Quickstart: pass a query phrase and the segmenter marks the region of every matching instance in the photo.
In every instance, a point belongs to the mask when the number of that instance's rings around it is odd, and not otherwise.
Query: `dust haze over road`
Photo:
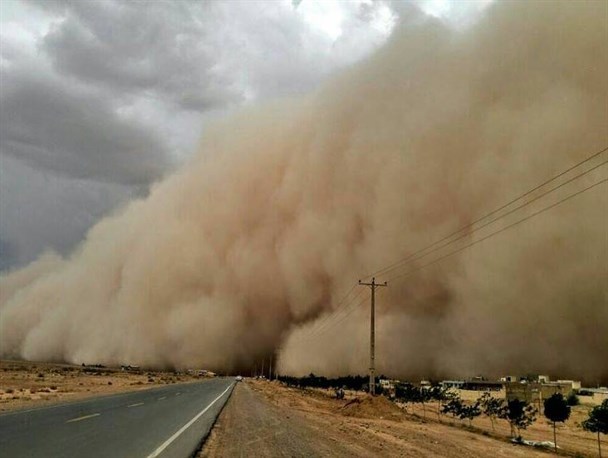
[[[174,174],[153,187],[149,195],[99,222],[69,258],[49,254],[0,280],[0,356],[29,359],[112,364],[128,363],[159,367],[186,366],[239,371],[281,347],[280,370],[294,374],[317,371],[329,374],[365,371],[367,314],[359,315],[311,341],[297,338],[313,321],[336,308],[348,288],[362,275],[407,256],[608,145],[608,59],[606,2],[506,2],[492,5],[473,27],[458,32],[420,15],[405,20],[379,52],[340,74],[312,95],[247,109],[207,131],[197,156]],[[378,322],[379,371],[401,376],[537,370],[595,378],[608,376],[607,238],[607,191],[605,183],[525,224],[412,276],[392,282],[380,298]],[[555,195],[554,201],[606,177],[605,165]]]

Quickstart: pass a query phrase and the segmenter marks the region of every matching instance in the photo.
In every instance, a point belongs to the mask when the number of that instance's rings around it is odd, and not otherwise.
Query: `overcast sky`
[[[405,15],[418,14],[418,9],[457,25],[467,21],[487,3],[436,0],[414,4],[390,0],[334,1],[327,0],[225,1],[129,1],[1,0],[0,5],[0,271],[23,265],[50,248],[64,254],[80,241],[88,228],[104,214],[136,195],[145,195],[149,185],[171,171],[193,152],[207,122],[249,103],[310,91],[335,71],[358,61],[383,44]]]

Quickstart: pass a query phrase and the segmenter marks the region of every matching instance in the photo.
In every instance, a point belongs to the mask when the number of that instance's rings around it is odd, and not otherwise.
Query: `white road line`
[[[0,417],[19,415],[32,412],[39,411],[54,409],[60,409],[80,405],[86,405],[91,403],[91,399],[87,400],[81,401],[67,401],[57,405],[40,407],[33,408],[25,410],[19,410],[17,411],[0,413]],[[117,394],[100,396],[100,399],[104,400],[125,397],[132,395],[134,393],[128,392],[126,393],[119,393]],[[160,390],[161,388],[155,388]],[[94,401],[98,401],[95,398]],[[155,389],[151,389],[151,391]]]
[[[153,452],[145,458],[154,458],[158,456],[176,439],[195,422],[221,398],[222,398],[235,383],[232,383],[217,397],[207,406],[187,423]]]
[[[163,400],[167,398],[164,396],[159,398],[157,399],[159,400]]]
[[[135,407],[139,406],[144,405],[144,402],[139,402],[141,403],[137,403],[126,406],[128,407]]]
[[[175,393],[175,396],[179,396],[181,393],[182,392],[179,392]]]
[[[66,423],[76,422],[94,417],[98,416],[101,414],[99,413],[95,413],[93,414],[92,414],[76,418],[72,419],[66,421]]]

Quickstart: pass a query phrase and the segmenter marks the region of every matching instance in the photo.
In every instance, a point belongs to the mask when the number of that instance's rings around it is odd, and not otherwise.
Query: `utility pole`
[[[272,381],[272,357],[273,359],[272,353],[269,359],[269,380]]]
[[[371,290],[371,308],[370,331],[370,366],[369,370],[370,374],[369,387],[369,391],[371,395],[375,395],[375,291],[377,287],[387,287],[387,282],[380,284],[375,282],[375,277],[373,277],[371,283],[366,283],[359,281],[359,285],[369,286]]]

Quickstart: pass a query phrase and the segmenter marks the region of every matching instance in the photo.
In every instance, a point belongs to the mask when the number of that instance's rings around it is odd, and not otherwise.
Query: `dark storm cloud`
[[[331,70],[355,60],[385,37],[387,33],[373,29],[361,31],[375,20],[381,1],[372,6],[363,4],[344,14],[341,35],[336,40],[315,29],[287,2],[174,2],[64,1],[30,0],[25,4],[47,15],[50,25],[35,36],[35,51],[24,57],[20,51],[20,40],[5,40],[3,59],[11,64],[2,67],[3,76],[2,98],[3,106],[2,151],[28,161],[33,166],[66,174],[71,177],[140,185],[150,183],[168,170],[176,159],[190,154],[199,135],[201,115],[236,106],[245,100],[262,99],[303,92],[312,88]]]
[[[46,172],[31,167],[12,156],[0,156],[1,173],[0,181],[0,271],[5,271],[29,263],[46,250],[53,250],[65,255],[73,248],[75,241],[82,240],[90,226],[110,210],[132,198],[135,191],[130,187],[116,184],[68,178],[64,176]]]
[[[203,111],[213,107],[240,100],[241,96],[236,88],[232,88],[215,67],[221,55],[221,40],[211,34],[211,24],[203,22],[208,15],[213,15],[213,4],[201,4],[154,2],[139,3],[111,2],[74,2],[66,4],[62,21],[55,25],[43,40],[42,48],[48,54],[57,70],[62,74],[109,87],[116,91],[136,92],[141,91],[152,91],[159,97],[172,101],[183,108]]]
[[[81,93],[62,81],[40,78],[27,72],[15,72],[3,75],[0,115],[0,145],[2,152],[24,160],[35,167],[60,173],[71,177],[92,179],[100,181],[137,185],[146,184],[160,177],[168,165],[167,152],[162,140],[135,121],[124,122],[103,94],[96,95]]]
[[[0,271],[6,270],[11,266],[17,264],[18,253],[15,244],[0,238]]]
[[[60,18],[42,40],[41,47],[61,74],[120,91],[135,93],[144,91],[187,110],[202,111],[239,102],[246,98],[270,97],[308,90],[315,86],[323,76],[336,67],[354,61],[385,38],[386,33],[368,29],[385,3],[362,4],[350,7],[352,11],[343,17],[340,36],[334,39],[312,29],[288,2],[246,1],[219,2],[211,1],[200,2],[186,1],[123,2],[117,1],[93,2],[48,2],[44,0],[30,0],[30,4],[38,6]]]

